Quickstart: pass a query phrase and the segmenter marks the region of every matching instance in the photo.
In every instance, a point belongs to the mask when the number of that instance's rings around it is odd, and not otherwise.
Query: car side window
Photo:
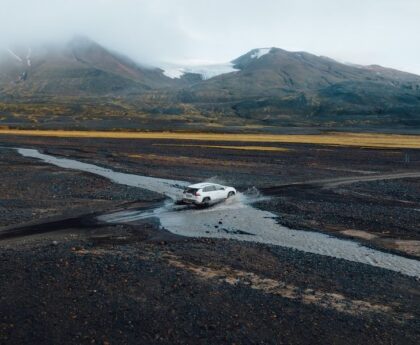
[[[208,192],[215,191],[216,189],[216,187],[214,186],[208,186],[203,189],[204,192]]]
[[[216,189],[219,190],[224,190],[226,189],[222,186],[217,186]]]

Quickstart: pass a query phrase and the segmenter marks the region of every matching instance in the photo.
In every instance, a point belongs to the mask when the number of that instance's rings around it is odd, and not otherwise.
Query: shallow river
[[[192,237],[207,237],[231,239],[271,244],[311,253],[333,257],[375,266],[413,276],[420,277],[420,261],[414,260],[368,248],[350,240],[339,239],[322,233],[290,229],[280,225],[281,219],[269,212],[258,209],[251,205],[261,197],[245,195],[239,194],[223,203],[204,209],[196,209],[185,207],[176,207],[171,200],[164,206],[153,210],[143,211],[125,211],[101,216],[100,220],[112,223],[126,223],[152,217],[158,217],[162,227],[175,234]],[[145,189],[163,194],[174,200],[180,197],[183,188],[189,184],[189,182],[149,177],[112,171],[113,170],[69,159],[59,158],[41,153],[33,149],[17,149],[22,156],[36,158],[48,163],[59,167],[87,172],[105,177],[116,183]]]

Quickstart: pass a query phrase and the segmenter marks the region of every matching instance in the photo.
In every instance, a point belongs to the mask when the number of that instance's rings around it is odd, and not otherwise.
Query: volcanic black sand
[[[163,202],[163,196],[146,190],[118,185],[97,176],[47,165],[33,159],[21,157],[15,150],[1,149],[0,154],[0,280],[0,344],[7,344],[282,344],[375,344],[417,344],[420,340],[420,279],[367,265],[272,246],[226,240],[185,238],[171,234],[160,228],[156,219],[121,225],[104,225],[95,221],[95,215],[119,209],[155,207]],[[255,206],[278,215],[281,223],[295,229],[315,230],[353,239],[375,248],[414,258],[419,257],[420,181],[418,177],[405,178],[406,174],[420,172],[420,150],[380,150],[312,145],[265,144],[289,149],[285,151],[251,151],[176,145],[194,145],[198,143],[157,140],[115,140],[24,138],[0,136],[0,146],[35,148],[47,153],[142,175],[197,182],[209,179],[237,187],[239,191],[257,190],[271,197]],[[235,143],[212,143],[208,145],[235,145]]]

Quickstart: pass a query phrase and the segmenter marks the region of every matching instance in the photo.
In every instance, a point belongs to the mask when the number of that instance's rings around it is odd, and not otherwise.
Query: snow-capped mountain
[[[257,48],[227,63],[211,63],[196,61],[163,64],[157,67],[147,67],[117,53],[111,51],[88,39],[79,37],[66,44],[58,46],[7,48],[0,51],[0,106],[3,100],[13,100],[13,108],[0,108],[0,114],[17,112],[25,114],[27,110],[16,107],[15,102],[34,104],[39,101],[41,110],[52,98],[56,103],[55,111],[72,114],[77,111],[96,112],[111,114],[160,114],[173,119],[174,114],[193,114],[206,117],[223,116],[232,119],[250,119],[275,124],[287,118],[290,124],[311,122],[310,118],[317,117],[335,122],[345,120],[384,123],[420,124],[420,76],[374,65],[364,66],[341,63],[328,57],[318,56],[305,52],[291,52],[277,48]],[[87,98],[91,108],[81,108],[80,104]],[[95,102],[102,97],[104,98],[100,110]]]

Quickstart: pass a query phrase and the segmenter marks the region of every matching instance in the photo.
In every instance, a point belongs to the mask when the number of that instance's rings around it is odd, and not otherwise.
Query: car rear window
[[[184,193],[196,194],[194,193],[198,192],[198,189],[194,188],[186,188],[184,191]]]

